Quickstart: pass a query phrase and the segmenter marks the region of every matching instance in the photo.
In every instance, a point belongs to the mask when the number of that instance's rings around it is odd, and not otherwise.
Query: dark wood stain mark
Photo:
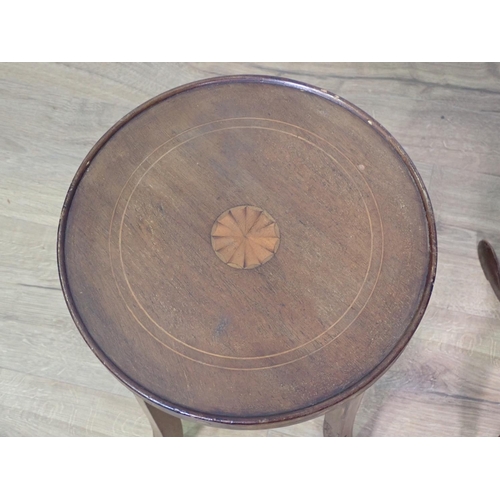
[[[60,291],[61,289],[62,288],[56,287],[45,286],[39,285],[32,285],[28,284],[18,283],[19,286],[34,288],[45,289],[52,290],[56,290]]]
[[[226,332],[227,327],[230,323],[230,319],[227,317],[222,317],[214,332],[214,336],[216,337],[220,337],[227,334],[227,330]]]
[[[496,401],[487,400],[479,398],[472,397],[460,395],[458,394],[449,394],[437,391],[429,391],[430,394],[434,394],[436,395],[459,400],[474,402],[489,404],[496,405],[500,405],[500,402]]]

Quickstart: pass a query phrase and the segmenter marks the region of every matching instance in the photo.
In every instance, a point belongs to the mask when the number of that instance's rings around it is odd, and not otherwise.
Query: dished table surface
[[[421,319],[431,292],[436,267],[436,241],[432,210],[420,177],[401,147],[378,123],[349,103],[325,91],[296,82],[265,77],[229,77],[190,84],[158,96],[124,118],[103,137],[85,159],[69,191],[61,219],[58,254],[62,284],[70,310],[85,339],[107,367],[133,390],[170,412],[223,424],[263,425],[289,423],[317,414],[374,382],[400,354]]]

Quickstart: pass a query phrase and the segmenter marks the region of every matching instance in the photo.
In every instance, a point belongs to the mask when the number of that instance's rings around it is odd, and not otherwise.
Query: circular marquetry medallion
[[[237,269],[253,269],[269,261],[277,251],[280,243],[280,235],[277,223],[269,214],[260,208],[246,205],[232,208],[226,211],[218,217],[212,228],[211,237],[212,247],[217,255],[225,264]]]

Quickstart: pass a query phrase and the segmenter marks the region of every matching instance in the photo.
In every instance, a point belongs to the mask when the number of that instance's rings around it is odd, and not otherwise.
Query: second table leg
[[[354,423],[357,411],[360,405],[364,392],[362,392],[335,406],[324,416],[323,435],[326,437],[352,437]]]

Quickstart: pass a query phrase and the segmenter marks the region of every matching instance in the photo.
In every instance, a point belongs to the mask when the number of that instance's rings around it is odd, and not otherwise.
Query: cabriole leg
[[[139,404],[147,416],[152,428],[154,437],[182,437],[183,435],[182,423],[180,419],[172,416],[153,406],[145,401],[141,398],[137,397]]]
[[[324,417],[323,433],[325,437],[352,437],[354,423],[357,411],[359,407],[364,393],[362,393],[349,398],[348,400],[338,404],[331,409]]]

